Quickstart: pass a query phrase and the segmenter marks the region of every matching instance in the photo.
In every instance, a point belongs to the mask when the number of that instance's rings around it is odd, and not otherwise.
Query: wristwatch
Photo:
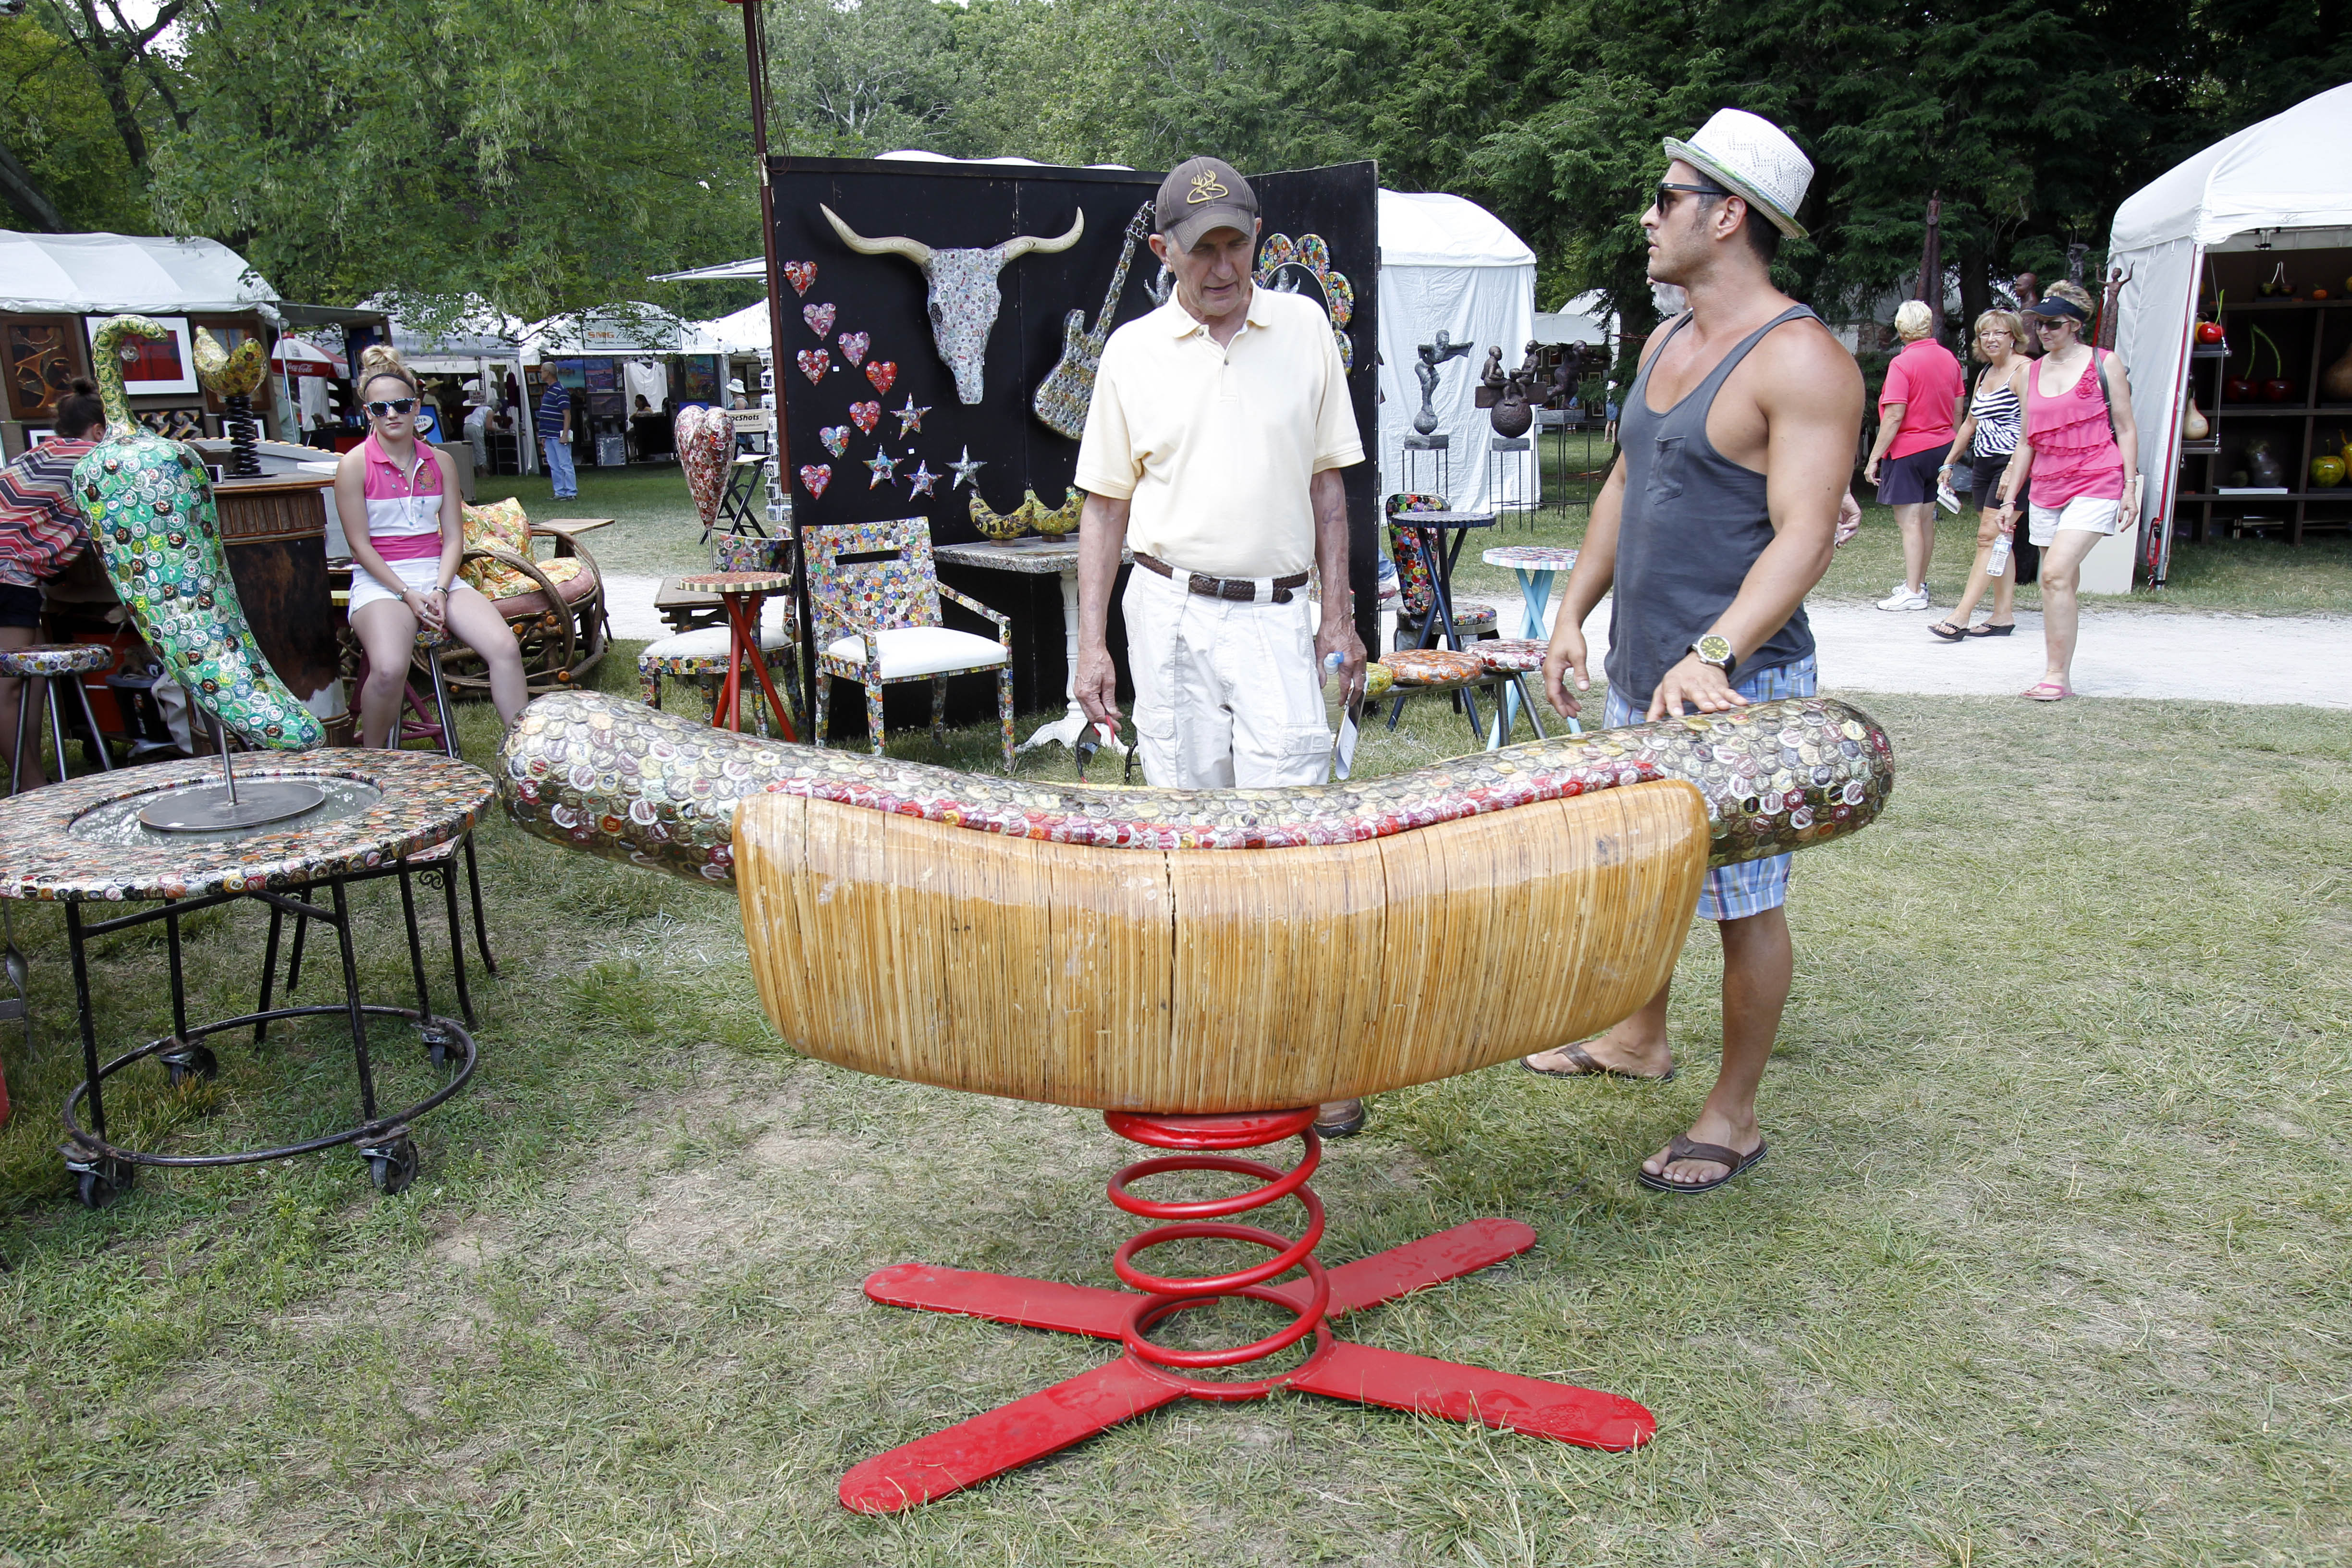
[[[1718,634],[1707,633],[1689,645],[1689,651],[1702,662],[1714,666],[1721,670],[1727,680],[1730,679],[1737,662],[1733,649],[1727,639]]]

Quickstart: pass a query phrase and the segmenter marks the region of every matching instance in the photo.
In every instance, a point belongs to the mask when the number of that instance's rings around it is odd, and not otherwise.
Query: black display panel
[[[969,506],[975,492],[995,512],[1013,511],[1033,490],[1048,509],[1064,505],[1075,471],[1078,442],[1049,427],[1032,408],[1033,395],[1065,356],[1066,316],[1082,311],[1081,330],[1100,334],[1151,311],[1160,265],[1129,226],[1158,191],[1160,174],[1069,168],[811,158],[771,159],[785,359],[776,367],[796,526],[805,528],[925,515],[936,545],[980,540]],[[1280,268],[1275,282],[1324,301],[1346,292],[1350,395],[1369,457],[1377,431],[1377,173],[1371,163],[1251,176],[1263,211],[1262,260],[1316,234],[1345,289],[1304,261]],[[1065,678],[1058,590],[990,572],[986,601],[1015,617],[1017,700],[1025,710],[1056,702]],[[898,254],[859,254],[826,221],[821,204],[867,242],[904,237],[939,252],[992,247],[1022,235],[1058,243],[1083,212],[1084,234],[1066,248],[1005,259],[989,284],[987,261],[933,261],[935,279],[962,267],[971,275],[961,288],[929,286],[917,262]],[[1370,644],[1378,470],[1370,460],[1347,471],[1357,603]],[[965,403],[940,344],[978,327],[994,304],[978,358],[978,402]],[[1131,258],[1108,326],[1100,314],[1123,253]],[[972,592],[972,578],[950,570],[946,579]]]

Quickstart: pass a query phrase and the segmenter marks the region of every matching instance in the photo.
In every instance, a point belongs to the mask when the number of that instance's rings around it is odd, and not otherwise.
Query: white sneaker
[[[1927,610],[1929,606],[1929,596],[1923,586],[1915,592],[1904,584],[1897,584],[1890,595],[1877,604],[1876,607],[1883,611],[1897,612]]]

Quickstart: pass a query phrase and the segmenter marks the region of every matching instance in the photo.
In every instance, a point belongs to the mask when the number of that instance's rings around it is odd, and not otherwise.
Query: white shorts
[[[2037,547],[2051,546],[2058,531],[2077,531],[2113,536],[2119,529],[2120,500],[2083,496],[2072,499],[2057,509],[2030,504],[2029,542]]]
[[[1287,605],[1237,603],[1194,595],[1139,565],[1133,570],[1122,599],[1135,695],[1133,713],[1145,779],[1159,788],[1264,788],[1323,784],[1328,780],[1332,744],[1315,656],[1313,607],[1301,589]]]
[[[396,573],[406,588],[421,593],[430,592],[437,586],[440,558],[437,552],[435,556],[384,563]],[[355,614],[367,605],[386,599],[398,600],[404,596],[401,591],[386,586],[366,569],[355,563],[347,615]]]

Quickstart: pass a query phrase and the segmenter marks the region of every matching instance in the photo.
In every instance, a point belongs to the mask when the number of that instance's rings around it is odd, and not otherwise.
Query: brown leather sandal
[[[1675,1079],[1677,1068],[1671,1067],[1662,1075],[1633,1074],[1608,1067],[1584,1050],[1581,1042],[1557,1047],[1575,1067],[1571,1069],[1539,1067],[1533,1064],[1533,1056],[1546,1054],[1539,1052],[1517,1059],[1522,1068],[1537,1075],[1564,1079],[1603,1077],[1640,1082],[1668,1082]]]
[[[1693,1160],[1721,1163],[1728,1168],[1726,1174],[1704,1183],[1682,1183],[1637,1166],[1636,1182],[1654,1190],[1688,1194],[1706,1192],[1725,1184],[1764,1159],[1769,1144],[1762,1142],[1750,1153],[1743,1155],[1725,1146],[1696,1142],[1679,1132],[1670,1142],[1667,1151],[1667,1163]]]

